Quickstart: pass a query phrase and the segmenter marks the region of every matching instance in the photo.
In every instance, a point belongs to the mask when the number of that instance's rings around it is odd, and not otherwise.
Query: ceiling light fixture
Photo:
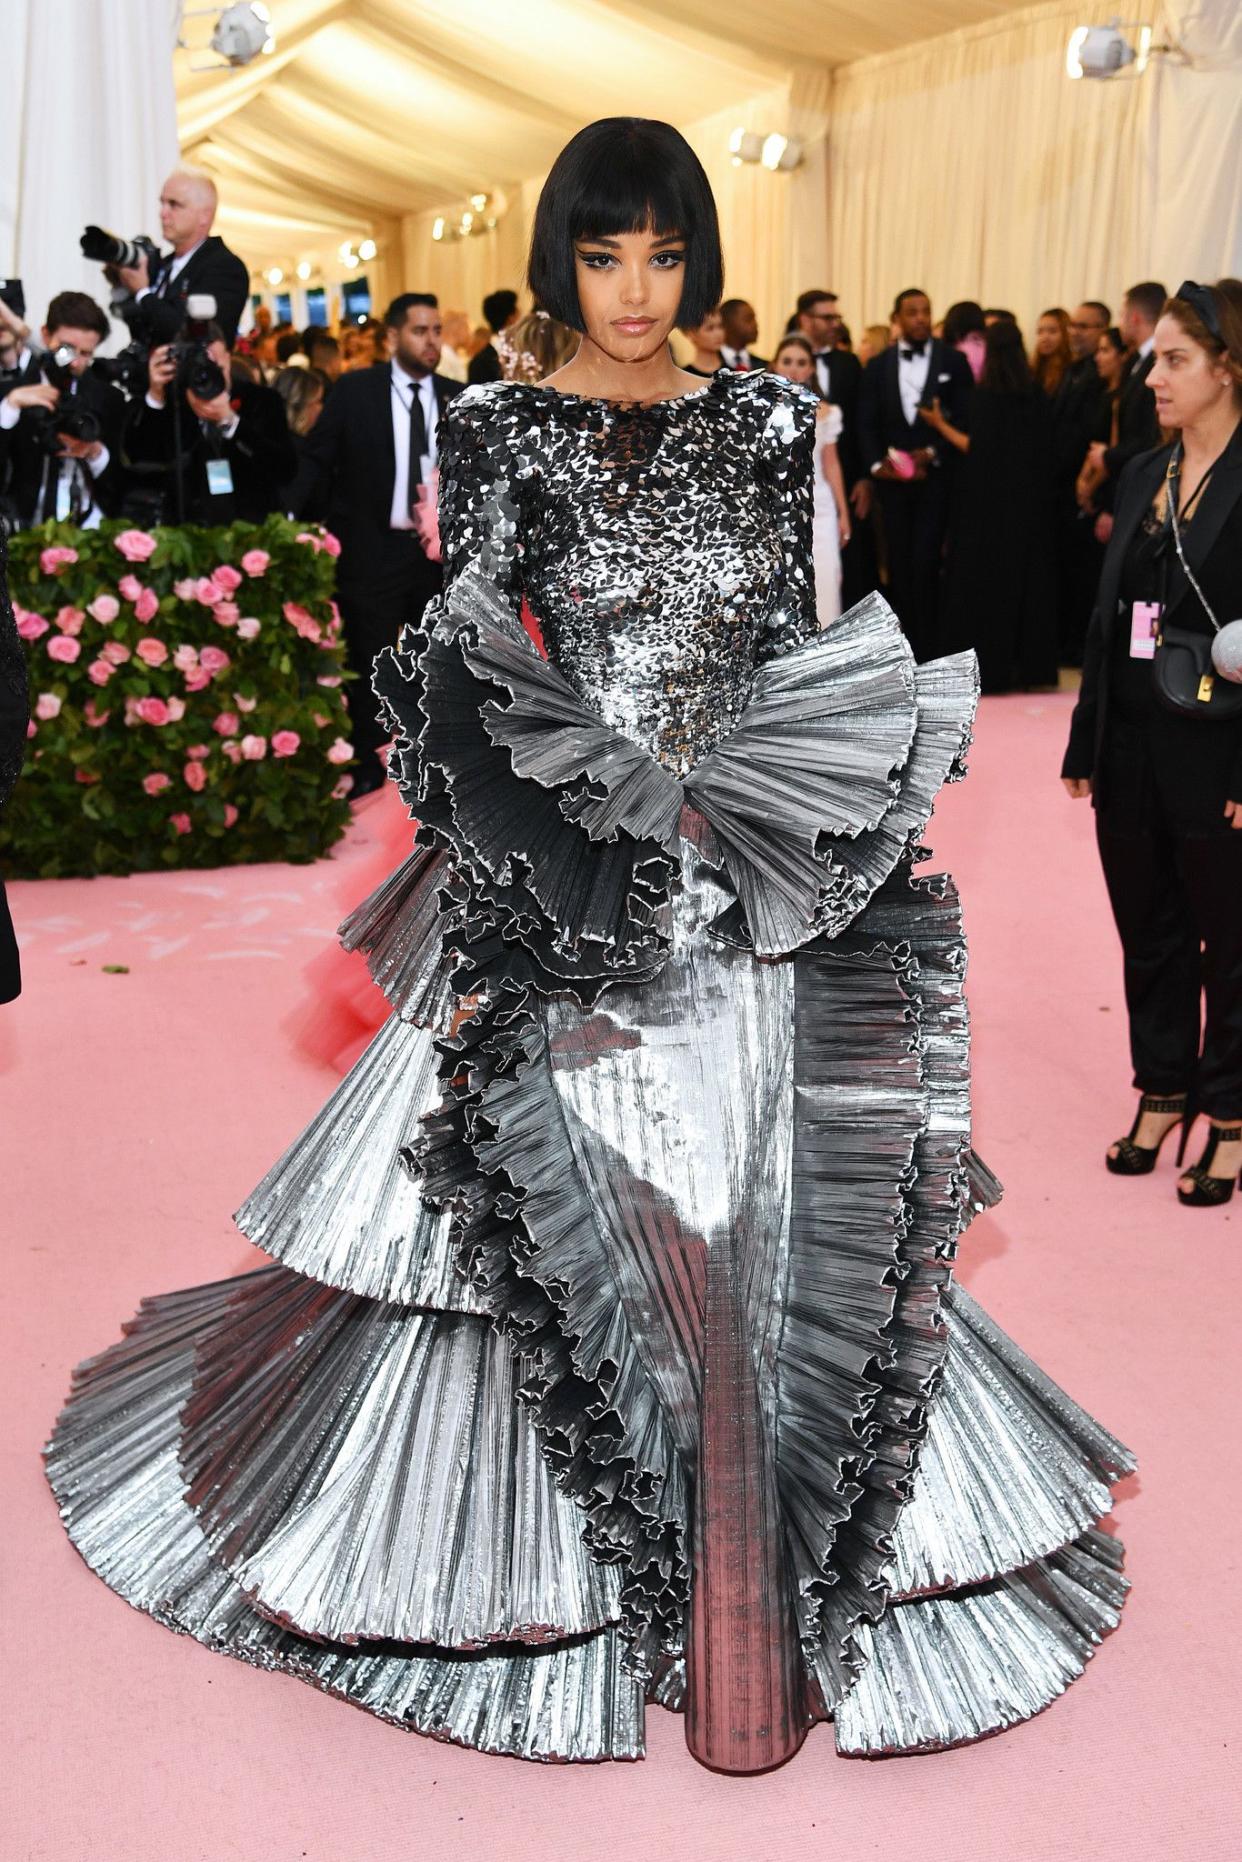
[[[183,19],[210,17],[216,20],[208,46],[224,63],[193,64],[191,69],[196,71],[245,67],[261,54],[274,52],[276,43],[269,8],[260,0],[239,0],[221,9],[216,6],[189,8],[182,15]],[[178,40],[179,45],[185,46],[185,40]]]
[[[296,267],[296,275],[300,281],[305,282],[311,278],[313,268],[311,264],[308,260],[303,260],[298,263]]]
[[[277,287],[284,281],[284,272],[280,267],[274,266],[267,271],[266,276],[268,283],[273,287]]]
[[[1150,24],[1114,19],[1106,25],[1080,26],[1070,34],[1066,52],[1066,74],[1072,80],[1104,80],[1118,76],[1132,68],[1133,77],[1141,76],[1154,56],[1167,56],[1187,66],[1192,62],[1176,43],[1153,44],[1154,30]],[[1125,36],[1122,27],[1137,33],[1137,39],[1133,43]]]
[[[365,238],[357,247],[359,259],[365,262],[373,261],[377,255],[377,244],[373,238]]]

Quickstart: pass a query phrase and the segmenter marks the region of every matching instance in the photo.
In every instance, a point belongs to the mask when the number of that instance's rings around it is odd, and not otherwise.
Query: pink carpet
[[[1221,1213],[1178,1209],[1171,1155],[1153,1179],[1125,1184],[1105,1175],[1099,1153],[1131,1115],[1118,963],[1085,805],[1069,803],[1055,778],[1070,702],[1060,696],[985,701],[969,781],[944,797],[929,840],[962,885],[972,939],[979,1149],[1008,1187],[1004,1205],[969,1233],[962,1279],[1021,1344],[1139,1452],[1143,1474],[1123,1487],[1118,1514],[1135,1588],[1122,1628],[1052,1711],[994,1741],[946,1755],[873,1763],[838,1760],[822,1727],[788,1768],[753,1781],[714,1777],[688,1759],[678,1718],[652,1710],[646,1763],[568,1770],[490,1759],[401,1734],[306,1688],[214,1656],[128,1609],[89,1574],[63,1536],[37,1458],[74,1361],[109,1343],[144,1293],[207,1281],[256,1264],[228,1216],[334,1083],[292,1043],[285,1019],[299,1007],[303,967],[331,934],[342,880],[373,857],[380,809],[368,803],[338,858],[316,866],[17,885],[12,906],[25,951],[26,996],[0,1015],[0,1167],[9,1251],[5,1694],[9,1701],[4,1855],[26,1862],[403,1862],[422,1856],[531,1858],[812,1857],[830,1862],[1152,1857],[1164,1862],[1236,1855],[1239,1791],[1236,1753],[1239,1512],[1235,1492],[1240,1203]]]

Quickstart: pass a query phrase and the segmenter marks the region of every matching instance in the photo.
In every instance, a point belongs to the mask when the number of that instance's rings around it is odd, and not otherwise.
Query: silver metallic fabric
[[[963,776],[978,683],[971,655],[919,667],[878,595],[817,633],[809,546],[814,399],[769,376],[723,377],[684,399],[641,410],[505,383],[459,396],[441,430],[445,593],[374,672],[395,733],[392,772],[418,824],[410,857],[342,927],[394,1007],[371,1047],[247,1200],[238,1224],[276,1262],[247,1277],[147,1302],[121,1342],[80,1369],[48,1451],[48,1472],[74,1544],[122,1597],[212,1647],[311,1682],[400,1725],[490,1751],[558,1761],[641,1756],[646,1702],[683,1712],[689,1749],[707,1766],[744,1774],[782,1762],[824,1717],[849,1755],[923,1751],[985,1736],[1041,1710],[1081,1671],[1124,1600],[1120,1547],[1098,1525],[1134,1461],[952,1283],[960,1234],[1001,1188],[971,1147],[965,933],[951,880],[920,877],[921,838],[940,786]],[[546,656],[523,626],[523,601],[540,621]]]

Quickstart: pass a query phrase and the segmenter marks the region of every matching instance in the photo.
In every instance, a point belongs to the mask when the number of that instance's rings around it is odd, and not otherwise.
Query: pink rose
[[[76,638],[57,632],[48,642],[47,651],[50,658],[61,663],[72,664],[79,658],[81,651],[80,643]]]
[[[32,719],[27,722],[26,735],[27,739],[33,738],[37,732],[37,726],[34,720]]]
[[[50,623],[43,617],[34,612],[18,609],[16,613],[17,617],[17,626],[20,637],[26,640],[34,640],[49,631]]]
[[[201,792],[207,781],[206,771],[201,761],[191,760],[184,765],[183,778],[188,788],[195,792]]]
[[[163,641],[151,636],[144,636],[138,642],[135,649],[137,657],[150,667],[157,667],[163,665],[169,656],[167,647]]]
[[[196,600],[204,606],[214,606],[223,599],[224,592],[211,577],[203,577],[198,580],[194,587],[194,595]]]
[[[213,646],[205,646],[200,651],[199,657],[202,668],[211,675],[214,676],[226,670],[231,664],[230,656],[221,649]]]
[[[210,756],[213,746],[209,744],[196,744],[188,747],[186,753],[187,757],[200,760]]]
[[[172,814],[169,819],[174,831],[179,835],[190,834],[192,827],[191,818],[186,812]]]
[[[234,692],[233,697],[239,711],[246,713],[253,712],[257,705],[257,697],[247,697],[238,692]]]
[[[354,785],[354,778],[348,774],[344,774],[337,782],[331,792],[333,799],[344,799],[350,792]]]
[[[269,553],[260,549],[253,549],[246,552],[241,559],[241,568],[248,577],[260,577],[264,575],[271,561]]]
[[[328,715],[317,712],[313,714],[313,721],[318,729],[328,728],[332,721]]]
[[[99,774],[90,772],[83,768],[79,768],[74,771],[76,781],[81,784],[88,785],[98,783],[101,779]]]
[[[116,620],[120,612],[120,604],[114,596],[105,593],[99,595],[88,606],[88,611],[96,621],[104,625],[109,625]]]
[[[352,761],[354,756],[353,744],[338,735],[326,753],[328,761],[333,764],[342,764]]]
[[[165,701],[155,696],[146,696],[134,702],[134,715],[140,722],[159,727],[166,725],[170,720],[169,707]]]
[[[118,666],[129,661],[132,656],[130,648],[121,641],[111,640],[106,642],[101,650],[101,658],[114,666]]]
[[[287,621],[294,627],[301,637],[317,642],[322,636],[322,625],[301,605],[288,601],[283,606],[282,612]]]
[[[62,707],[62,699],[54,693],[41,693],[38,698],[34,710],[35,717],[41,721],[46,721],[54,718],[59,715]]]
[[[85,617],[82,610],[71,606],[63,606],[58,611],[56,617],[56,624],[63,632],[75,636],[80,633]]]
[[[230,803],[226,803],[224,809],[224,826],[228,828],[232,827],[239,818],[239,812],[236,806]]]
[[[93,728],[99,728],[106,725],[111,715],[111,710],[100,712],[94,700],[89,698],[84,705],[84,715],[86,723]]]
[[[338,558],[341,553],[341,545],[339,539],[331,532],[325,530],[322,541],[322,547],[333,559]]]
[[[229,596],[241,585],[243,578],[241,572],[229,565],[222,565],[213,570],[212,580]]]
[[[155,617],[159,609],[159,599],[153,590],[146,588],[141,591],[134,605],[135,616],[140,623],[146,624]]]
[[[323,675],[317,677],[316,683],[323,688],[334,689],[339,687],[342,683],[342,679],[340,675]]]
[[[237,621],[237,632],[240,639],[251,640],[257,637],[261,630],[261,623],[256,617],[243,617]]]
[[[213,720],[213,728],[219,735],[226,737],[235,735],[240,728],[238,716],[231,712],[222,712]]]
[[[186,708],[183,700],[177,697],[169,697],[166,703],[169,720],[175,722],[184,717]]]
[[[106,685],[113,675],[116,668],[108,660],[101,658],[96,658],[89,666],[87,670],[89,679],[98,686]]]
[[[157,540],[150,534],[137,529],[129,529],[119,534],[114,540],[116,549],[130,562],[142,562],[148,560],[157,548]]]
[[[142,780],[142,786],[147,795],[154,796],[168,789],[171,785],[172,778],[164,772],[156,772],[147,775]]]
[[[46,575],[56,575],[62,568],[78,562],[78,552],[74,549],[61,546],[49,546],[40,553],[40,569]]]
[[[274,733],[271,739],[271,746],[274,757],[288,757],[294,755],[300,747],[300,739],[299,734],[291,730],[281,730]]]
[[[252,734],[248,734],[241,739],[241,755],[244,760],[262,760],[267,755],[267,741],[265,737]]]
[[[179,600],[187,602],[196,599],[197,583],[194,578],[184,578],[174,582],[174,593]]]
[[[226,627],[232,627],[236,625],[240,614],[240,610],[237,604],[231,601],[221,601],[215,605],[213,612],[214,618],[219,625]]]
[[[201,666],[195,666],[185,674],[184,681],[186,690],[192,693],[196,693],[207,688],[211,682],[211,674]]]
[[[143,585],[134,574],[126,574],[120,578],[118,589],[121,596],[127,601],[135,602],[143,591]]]
[[[125,698],[124,722],[127,728],[132,728],[140,722],[138,711],[139,700],[131,695]]]
[[[222,743],[221,748],[222,753],[229,761],[235,765],[239,762],[241,755],[240,743],[235,739],[228,739]]]
[[[180,643],[173,652],[172,659],[174,667],[179,671],[185,673],[193,671],[198,666],[198,650],[193,646],[187,643]]]

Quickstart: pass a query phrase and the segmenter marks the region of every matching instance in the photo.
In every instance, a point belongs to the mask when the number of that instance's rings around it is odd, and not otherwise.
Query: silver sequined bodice
[[[471,389],[452,403],[441,473],[441,517],[446,576],[479,551],[516,601],[524,596],[551,658],[595,712],[682,776],[736,723],[759,661],[807,637],[816,626],[811,547],[814,397],[774,376],[720,373],[702,390],[652,407],[623,406],[516,383]]]

